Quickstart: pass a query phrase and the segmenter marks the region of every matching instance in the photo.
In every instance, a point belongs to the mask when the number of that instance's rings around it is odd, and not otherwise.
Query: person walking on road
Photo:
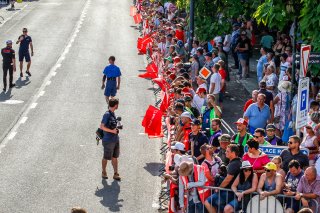
[[[114,64],[115,62],[115,58],[114,56],[110,56],[109,59],[109,63],[111,63],[107,66],[105,68],[103,72],[102,86],[101,89],[105,89],[105,90],[104,94],[107,102],[108,104],[109,102],[110,95],[112,97],[115,97],[117,92],[120,88],[120,80],[121,72],[119,67]],[[107,82],[105,84],[105,82],[107,78]]]
[[[12,42],[13,41],[9,40],[5,42],[7,46],[1,50],[1,54],[3,58],[3,85],[4,83],[3,91],[5,92],[7,88],[7,75],[9,71],[9,87],[11,88],[15,86],[15,85],[13,82],[13,72],[17,71],[16,70],[15,56],[15,52],[12,48]]]
[[[23,67],[23,60],[25,59],[27,63],[27,67],[26,74],[29,76],[31,76],[30,69],[31,63],[31,59],[29,51],[29,45],[31,49],[31,56],[33,56],[34,55],[32,39],[28,34],[28,32],[27,28],[23,28],[23,34],[19,36],[18,41],[15,43],[18,44],[20,43],[19,52],[20,71],[20,77],[23,77],[23,71],[22,73]]]
[[[111,98],[109,101],[109,110],[104,114],[101,122],[100,129],[102,129],[104,134],[103,137],[102,142],[104,149],[104,153],[102,161],[102,178],[104,179],[108,179],[107,173],[106,170],[107,165],[107,161],[110,160],[112,161],[112,165],[114,170],[114,174],[113,179],[120,181],[121,179],[118,172],[118,158],[120,153],[118,129],[117,128],[117,119],[114,112],[118,109],[119,101],[119,100],[115,98]]]

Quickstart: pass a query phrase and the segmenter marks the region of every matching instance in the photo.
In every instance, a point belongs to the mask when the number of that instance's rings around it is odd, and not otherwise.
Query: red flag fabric
[[[162,99],[161,106],[160,104],[160,109],[162,112],[166,112],[168,108],[170,103],[169,104],[169,99],[167,94],[166,92],[162,92],[164,93]]]
[[[152,80],[154,82],[158,84],[158,85],[162,90],[163,91],[165,92],[168,87],[170,87],[170,86],[165,79],[164,79],[160,77],[161,78],[156,78]]]
[[[156,73],[158,74],[158,68],[154,62],[151,62],[151,63],[147,65],[146,70],[147,72]]]
[[[146,113],[142,122],[142,126],[145,127],[145,133],[147,133],[149,137],[161,137],[163,136],[162,129],[162,112],[158,109],[155,107],[151,105],[149,105],[149,107],[146,112]]]
[[[135,16],[137,12],[137,10],[135,6],[131,6],[130,9],[130,16]]]
[[[137,14],[133,16],[135,24],[139,24],[142,20],[142,18],[141,14]]]
[[[157,73],[153,73],[145,72],[147,73],[139,74],[138,77],[145,78],[149,78],[153,79],[158,77]]]
[[[138,38],[137,43],[137,48],[140,53],[145,54],[146,54],[146,52],[148,44],[150,44],[152,42],[152,38],[148,37],[150,36],[146,36],[142,38]]]

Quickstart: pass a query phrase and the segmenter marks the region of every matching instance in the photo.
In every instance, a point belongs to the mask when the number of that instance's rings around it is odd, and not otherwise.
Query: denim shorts
[[[247,61],[248,57],[248,53],[238,53],[238,56],[239,60],[243,60]]]

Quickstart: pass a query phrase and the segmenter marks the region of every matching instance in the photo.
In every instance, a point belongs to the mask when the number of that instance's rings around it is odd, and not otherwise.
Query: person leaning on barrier
[[[282,160],[280,156],[276,156],[272,158],[271,162],[273,162],[277,167],[277,168],[276,172],[280,174],[281,175],[283,180],[285,180],[286,174],[284,170],[282,168]]]
[[[243,161],[242,164],[240,173],[237,177],[233,183],[231,187],[232,191],[235,193],[236,197],[233,201],[229,202],[227,206],[224,208],[224,212],[227,213],[236,212],[240,210],[241,209],[246,209],[247,204],[250,200],[250,194],[256,191],[258,183],[258,177],[256,173],[254,173],[252,166],[249,161]]]
[[[106,170],[107,165],[107,161],[110,160],[112,161],[112,165],[114,170],[114,174],[113,179],[120,181],[121,179],[118,172],[118,158],[120,153],[119,138],[117,126],[117,119],[114,112],[118,109],[119,101],[119,100],[115,98],[111,98],[109,101],[109,105],[108,109],[109,109],[103,116],[100,127],[103,130],[104,134],[102,141],[102,142],[104,149],[104,153],[102,161],[102,178],[104,179],[108,179],[107,173]]]
[[[262,174],[260,178],[257,191],[260,195],[260,199],[262,200],[267,197],[272,195],[276,195],[280,193],[283,185],[283,181],[281,175],[276,172],[277,167],[276,166],[273,162],[269,162],[268,164],[264,166],[265,170],[265,173]]]
[[[289,171],[285,178],[285,182],[283,192],[284,195],[289,196],[295,196],[296,194],[297,188],[301,178],[304,174],[304,171],[301,169],[300,164],[297,160],[291,160],[289,164]],[[286,208],[286,213],[293,213],[298,211],[299,207],[299,202],[294,202],[296,201],[292,198],[287,198],[285,199],[287,210]]]
[[[286,173],[288,172],[288,165],[291,160],[297,160],[300,164],[301,168],[304,169],[309,166],[309,161],[308,156],[303,153],[300,149],[300,146],[301,140],[298,136],[294,135],[289,138],[288,147],[288,149],[284,149],[281,153],[280,156],[282,159],[283,168]]]
[[[305,207],[309,207],[310,206],[315,212],[315,209],[314,202],[311,202],[310,199],[315,199],[318,203],[319,205],[320,201],[320,177],[318,174],[317,176],[317,171],[315,167],[311,166],[306,169],[304,174],[300,180],[300,181],[297,188],[297,192],[295,196],[296,201],[297,200],[301,200],[303,206]],[[320,207],[318,205],[318,213],[319,211]]]
[[[181,206],[183,212],[193,213],[199,213],[203,212],[203,206],[201,202],[201,195],[199,198],[199,191],[198,191],[200,186],[204,186],[206,182],[206,179],[204,173],[204,169],[200,165],[196,165],[192,162],[190,162],[186,161],[181,163],[178,171],[179,173],[179,200],[180,208]],[[187,199],[187,205],[188,209],[186,209],[185,203],[185,199]]]
[[[202,154],[205,158],[201,165],[204,167],[205,176],[209,182],[210,186],[214,186],[215,182],[215,178],[219,171],[220,166],[222,165],[222,161],[219,157],[214,154],[214,147],[210,145],[206,144],[205,144],[200,147],[200,149]]]
[[[230,161],[227,167],[227,175],[220,185],[218,187],[223,188],[230,189],[234,181],[240,172],[240,168],[242,164],[240,158],[238,157],[239,153],[239,147],[235,144],[229,144],[226,151],[226,156]],[[224,209],[224,205],[225,205],[230,202],[233,198],[233,192],[225,191],[220,190],[222,191],[217,191],[210,196],[205,202],[205,206],[207,209],[209,213],[216,213],[220,208],[220,210]]]

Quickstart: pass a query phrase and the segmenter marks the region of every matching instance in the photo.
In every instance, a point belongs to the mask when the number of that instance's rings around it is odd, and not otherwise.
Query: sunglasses
[[[271,172],[273,170],[265,169],[265,172]]]
[[[290,141],[289,140],[288,144],[294,144],[296,142]]]
[[[246,168],[242,170],[245,172],[252,171],[250,168]]]
[[[260,136],[253,135],[255,136],[252,137],[257,138],[262,137]]]

